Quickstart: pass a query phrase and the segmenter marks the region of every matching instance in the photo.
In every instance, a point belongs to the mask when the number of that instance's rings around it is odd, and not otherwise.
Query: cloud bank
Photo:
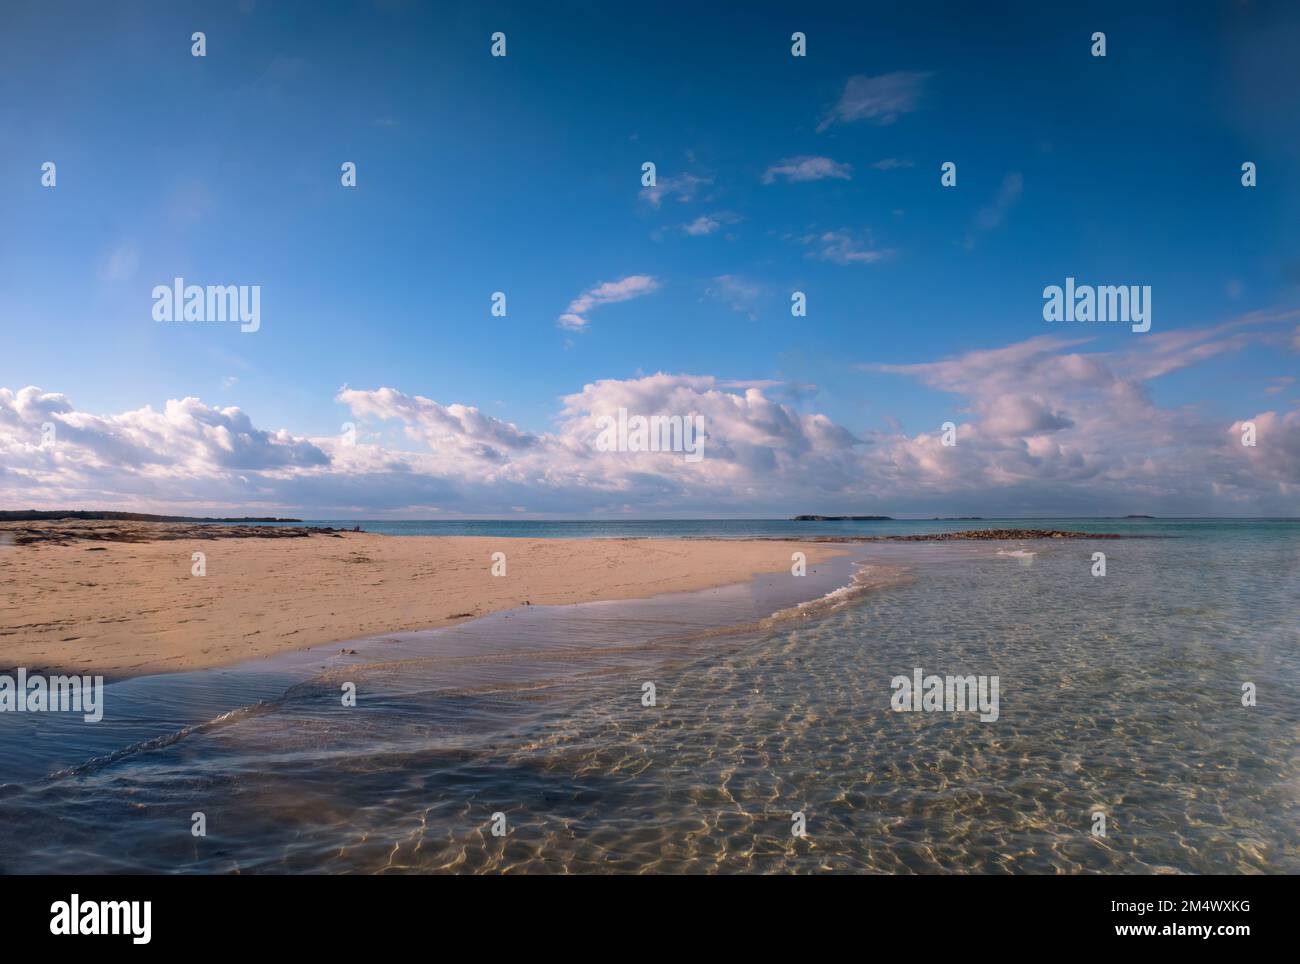
[[[1295,515],[1300,501],[1300,409],[1283,405],[1260,411],[1212,416],[1190,407],[1161,407],[1152,400],[1147,383],[1162,375],[1262,341],[1287,349],[1291,335],[1238,322],[1212,328],[1152,335],[1117,353],[1085,351],[1086,340],[1047,336],[918,365],[861,364],[862,378],[904,378],[953,396],[958,445],[944,448],[937,426],[852,431],[811,407],[809,387],[763,381],[727,382],[708,375],[658,373],[640,378],[597,380],[560,399],[550,430],[533,433],[464,404],[441,402],[391,387],[340,390],[334,399],[356,424],[355,436],[309,437],[257,427],[238,407],[214,407],[192,397],[105,416],[78,410],[67,396],[34,388],[0,389],[0,503],[11,508],[98,508],[185,513],[289,514],[316,517],[515,515],[669,517],[688,515],[787,515],[805,511],[935,515],[1159,514],[1164,515]],[[595,448],[600,416],[629,413],[704,416],[704,458],[693,464],[674,452],[603,452]],[[1257,446],[1240,445],[1247,421],[1255,423]]]

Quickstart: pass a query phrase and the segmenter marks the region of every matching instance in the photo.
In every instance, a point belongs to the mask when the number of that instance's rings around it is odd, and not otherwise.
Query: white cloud
[[[1227,429],[1224,443],[1227,449],[1239,458],[1244,456],[1252,479],[1272,480],[1300,496],[1300,409],[1280,414],[1272,410],[1259,413],[1235,423]],[[1252,446],[1241,445],[1245,420],[1254,423],[1256,444]]]
[[[595,381],[562,398],[549,431],[530,431],[465,404],[439,401],[393,388],[341,389],[336,397],[359,427],[355,442],[260,428],[239,407],[214,408],[192,397],[115,414],[85,413],[62,393],[0,389],[0,503],[11,507],[128,509],[186,513],[288,514],[319,518],[369,514],[454,515],[556,514],[563,516],[634,513],[645,516],[790,514],[801,511],[996,515],[1151,512],[1170,515],[1259,514],[1294,515],[1300,491],[1300,409],[1212,415],[1190,406],[1163,407],[1154,402],[1148,384],[1162,374],[1255,344],[1275,344],[1292,336],[1285,314],[1135,339],[1118,352],[1086,352],[1087,340],[1047,336],[916,365],[862,365],[864,378],[905,377],[947,397],[960,440],[954,449],[941,446],[937,425],[909,432],[882,413],[882,432],[854,432],[811,407],[812,389],[780,382],[668,373]],[[623,407],[631,414],[703,415],[706,435],[703,460],[687,464],[681,454],[601,452],[595,446],[600,418]],[[745,289],[744,280],[726,275],[713,281],[718,291]],[[1257,446],[1239,444],[1245,420],[1256,423]],[[45,423],[55,426],[55,442],[41,444]]]
[[[285,432],[258,429],[238,407],[212,408],[194,397],[168,401],[161,412],[149,406],[113,415],[97,415],[76,410],[66,396],[29,386],[16,392],[0,387],[0,501],[16,507],[30,505],[65,508],[86,505],[179,504],[224,490],[238,491],[237,500],[258,501],[254,488],[238,481],[245,475],[268,480],[287,478],[299,472],[326,469],[330,459],[324,450],[311,441]],[[53,441],[43,441],[45,425],[53,427]]]
[[[983,230],[991,230],[1001,224],[1007,213],[1019,198],[1023,191],[1023,177],[1019,173],[1013,172],[1005,176],[994,199],[978,213],[976,221],[979,228]]]
[[[1088,340],[1042,336],[998,349],[972,352],[944,361],[914,365],[870,365],[865,370],[903,375],[965,399],[956,455],[944,464],[960,467],[960,475],[946,479],[951,490],[1020,492],[1023,500],[1055,510],[1093,502],[1088,511],[1141,511],[1135,503],[1173,515],[1281,511],[1300,494],[1300,471],[1295,471],[1300,443],[1300,412],[1256,415],[1271,437],[1264,451],[1240,446],[1239,423],[1207,417],[1192,408],[1163,408],[1152,402],[1146,383],[1166,373],[1274,337],[1268,331],[1235,331],[1240,321],[1208,329],[1170,333],[1165,338],[1137,339],[1124,353],[1083,353],[1073,351]],[[927,475],[940,475],[937,464],[917,462],[922,487]],[[915,451],[904,451],[907,458],[920,458]]]
[[[803,244],[811,246],[813,250],[809,252],[808,257],[843,265],[876,263],[888,257],[892,252],[874,246],[869,236],[865,234],[860,239],[845,228],[807,235],[800,239]]]
[[[136,246],[129,242],[123,242],[112,249],[104,259],[99,272],[101,280],[113,282],[130,280],[135,274],[139,264],[139,252]]]
[[[707,295],[723,302],[736,311],[746,315],[752,319],[757,319],[757,306],[767,293],[766,287],[760,283],[740,276],[727,274],[714,277],[706,289]]]
[[[421,440],[434,450],[476,460],[496,463],[506,461],[513,454],[537,445],[539,438],[518,428],[513,424],[482,413],[478,408],[455,404],[445,406],[422,396],[409,396],[390,388],[383,388],[373,391],[360,391],[344,388],[336,396],[336,401],[349,406],[354,415],[375,417],[384,420],[396,419],[405,423],[408,435]]]
[[[661,288],[661,283],[650,275],[630,275],[616,281],[600,283],[584,292],[572,301],[557,321],[560,327],[572,330],[583,330],[589,323],[586,315],[595,309],[605,305],[625,301],[651,293]]]
[[[866,120],[882,125],[892,124],[900,114],[913,112],[918,109],[926,80],[931,76],[930,72],[907,71],[891,73],[872,77],[861,75],[850,77],[838,102],[817,127],[819,133],[836,122],[845,123]]]
[[[721,222],[711,216],[705,215],[701,215],[693,221],[683,226],[683,231],[687,234],[693,236],[701,236],[713,233],[721,227]]]
[[[837,162],[827,157],[803,155],[784,159],[779,164],[769,167],[762,176],[762,183],[767,184],[775,183],[778,178],[784,178],[789,182],[807,182],[828,179],[851,180],[851,165]]]
[[[660,208],[664,197],[671,197],[682,203],[688,203],[694,200],[701,189],[712,183],[711,178],[685,173],[679,175],[664,177],[657,177],[655,186],[641,187],[640,197],[655,208]]]
[[[690,236],[703,236],[715,233],[723,226],[736,223],[742,219],[735,213],[728,211],[721,211],[706,215],[702,215],[682,226],[683,232]]]

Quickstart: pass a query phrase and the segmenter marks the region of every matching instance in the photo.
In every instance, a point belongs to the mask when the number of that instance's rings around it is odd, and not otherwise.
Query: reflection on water
[[[1295,539],[1189,535],[1178,539],[1034,544],[1032,566],[983,544],[866,547],[868,589],[836,606],[726,634],[698,635],[700,629],[754,620],[846,581],[848,561],[829,566],[805,583],[778,574],[735,589],[643,601],[515,611],[443,631],[360,643],[357,657],[303,656],[266,668],[132,681],[109,689],[110,722],[97,728],[51,718],[0,720],[0,756],[8,785],[0,789],[0,860],[7,871],[376,872],[380,871],[877,872],[1300,872],[1296,830],[1300,723],[1300,543]],[[918,667],[927,673],[999,675],[1000,718],[890,711],[890,679]],[[179,727],[229,711],[234,691],[255,707],[176,739]],[[1090,577],[1091,552],[1106,551],[1108,576]],[[340,686],[356,682],[358,707],[341,706]],[[1241,706],[1242,682],[1258,685],[1258,706]],[[791,836],[792,812],[806,813],[808,836]],[[195,811],[206,814],[208,837],[190,836]],[[642,706],[644,681],[656,682],[657,706]],[[1090,834],[1097,810],[1107,814],[1107,837]],[[489,833],[495,812],[506,815],[506,837]]]

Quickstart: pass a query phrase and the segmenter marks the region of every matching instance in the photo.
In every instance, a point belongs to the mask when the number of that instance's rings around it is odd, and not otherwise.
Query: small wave
[[[48,774],[44,779],[48,781],[83,775],[102,769],[130,756],[170,746],[190,736],[208,732],[269,711],[277,707],[282,701],[264,701],[230,710],[204,722],[183,727],[178,730],[145,740],[87,760],[80,764]]]
[[[863,563],[858,563],[851,582],[821,596],[778,611],[760,620],[724,626],[663,638],[661,642],[701,639],[767,631],[793,621],[818,617],[840,609],[869,592],[902,584],[913,577],[912,571],[906,567]]]
[[[842,608],[870,591],[900,584],[911,578],[911,570],[904,567],[862,563],[858,565],[850,583],[831,591],[816,599],[806,601],[776,612],[759,623],[762,628],[768,628],[795,618],[809,618],[822,615]]]

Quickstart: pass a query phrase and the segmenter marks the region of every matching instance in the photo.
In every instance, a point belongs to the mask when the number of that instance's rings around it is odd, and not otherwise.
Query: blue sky
[[[1045,4],[661,4],[636,12],[622,4],[210,3],[16,3],[8,4],[0,58],[0,384],[10,392],[4,502],[186,507],[256,505],[354,514],[745,514],[805,511],[1107,511],[1097,491],[1133,477],[1148,510],[1227,514],[1284,511],[1297,494],[1297,296],[1300,292],[1300,67],[1300,9],[1266,3],[1091,4],[1076,13]],[[636,385],[657,373],[714,378],[712,391],[742,397],[751,384],[795,426],[762,441],[751,413],[713,448],[733,460],[694,480],[658,458],[601,471],[576,465],[567,446],[585,425],[564,400],[602,383]],[[1087,339],[1086,344],[1043,344],[1033,358],[1093,357],[1142,395],[1142,406],[1092,425],[1086,384],[1069,393],[1037,361],[1020,389],[916,368],[1043,339]],[[1152,286],[1153,329],[1044,323],[1041,289],[1065,280]],[[178,275],[195,284],[261,284],[261,329],[154,322],[150,290]],[[913,456],[947,418],[971,427],[969,463],[955,476]],[[637,276],[653,280],[641,296],[592,308],[581,331],[557,323],[582,292]],[[1270,437],[1239,466],[1211,435],[1269,413]],[[497,419],[540,441],[518,449],[551,454],[498,476],[514,449],[478,450]],[[1071,424],[1054,438],[992,413],[1011,393]],[[199,428],[146,429],[128,414],[200,398]],[[83,434],[83,450],[28,452],[39,411]],[[1146,467],[1116,425],[1169,417],[1162,436],[1144,440],[1168,462]],[[358,419],[371,462],[352,466],[329,446],[343,424]],[[823,492],[801,495],[797,467],[806,451],[828,459]],[[193,440],[224,418],[245,443],[204,455]],[[382,406],[347,392],[390,390],[440,407]],[[804,420],[822,417],[852,440],[811,444]],[[284,479],[284,454],[261,450],[300,443],[318,451]],[[1199,345],[1150,374],[1177,334]],[[137,452],[109,467],[101,433]],[[641,189],[642,162],[655,162],[662,194]],[[392,472],[427,476],[426,487],[386,486]],[[791,291],[808,293],[808,317],[790,317]],[[770,465],[738,451],[750,446],[787,456]],[[942,162],[957,163],[957,187],[939,186]],[[57,162],[57,188],[41,187],[40,165]],[[357,163],[358,187],[340,186],[342,162]],[[491,33],[507,34],[507,57],[489,56]],[[1257,164],[1259,187],[1241,186],[1242,162]],[[508,317],[492,318],[489,297],[506,292]],[[808,56],[789,55],[794,30],[807,34]],[[194,30],[206,32],[207,57],[190,56]],[[1089,55],[1096,30],[1107,33],[1107,56]],[[1061,465],[1036,463],[1050,443]],[[652,408],[669,396],[631,395]]]

